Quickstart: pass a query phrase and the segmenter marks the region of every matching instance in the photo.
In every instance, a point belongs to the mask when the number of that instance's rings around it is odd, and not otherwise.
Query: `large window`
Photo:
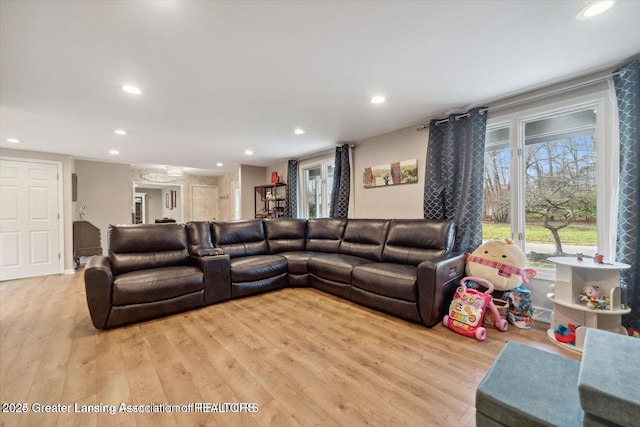
[[[300,165],[301,188],[300,197],[301,199],[299,204],[300,208],[299,216],[302,218],[320,218],[329,216],[332,190],[333,185],[334,159],[326,159],[318,162],[308,163]]]
[[[606,237],[611,215],[611,208],[603,194],[614,190],[605,185],[603,177],[612,172],[608,162],[602,159],[611,155],[611,146],[605,147],[602,140],[604,101],[593,101],[547,111],[543,108],[512,115],[506,120],[490,120],[487,129],[483,193],[483,239],[511,238],[524,250],[530,266],[537,267],[541,273],[553,273],[554,264],[547,261],[550,256],[574,256],[579,253],[587,257],[613,249]]]

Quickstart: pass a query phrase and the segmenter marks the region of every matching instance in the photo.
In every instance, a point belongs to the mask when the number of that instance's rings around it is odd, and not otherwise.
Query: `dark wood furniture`
[[[99,228],[87,221],[73,221],[73,255],[76,269],[78,268],[80,263],[80,257],[86,256],[101,255],[103,254],[101,243],[101,234]]]

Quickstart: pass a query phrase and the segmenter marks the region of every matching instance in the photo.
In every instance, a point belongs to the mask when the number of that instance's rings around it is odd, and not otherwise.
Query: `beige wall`
[[[281,182],[285,183],[287,182],[288,160],[270,166],[266,168],[265,181],[263,184],[267,184],[271,183],[271,175],[273,171],[277,172]]]
[[[113,224],[132,224],[133,189],[131,182],[131,170],[130,165],[90,161],[76,160],[75,166],[78,184],[78,191],[77,208],[86,207],[85,219],[100,229],[103,251],[106,255],[108,247],[108,225]]]
[[[132,224],[133,190],[133,182],[141,183],[140,187],[144,188],[145,182],[140,176],[143,170],[132,169],[130,165],[89,161],[76,160],[75,165],[78,178],[78,195],[77,210],[82,206],[86,207],[86,219],[101,229],[103,250],[107,250],[107,232],[109,224]],[[160,212],[154,210],[147,215],[150,223],[156,218],[169,217],[175,219],[179,222],[188,222],[191,218],[191,185],[207,185],[218,186],[218,177],[185,175],[166,185],[153,185],[146,188],[158,188],[158,193],[154,196],[160,195],[160,203],[152,206],[159,206]],[[174,189],[178,192],[179,207],[172,210],[165,210],[163,190]]]
[[[386,134],[366,139],[353,144],[351,164],[352,174],[352,185],[349,217],[354,218],[423,218],[423,195],[428,131],[416,131],[417,125],[409,127]],[[418,159],[418,182],[416,183],[386,187],[364,188],[362,174],[365,167],[373,166],[412,159]],[[287,161],[265,167],[265,183],[270,181],[272,171],[276,171],[286,183]],[[302,163],[334,156],[335,150],[299,160]]]
[[[138,169],[130,169],[131,181],[143,188],[147,187],[160,188],[165,192],[169,190],[175,190],[178,194],[178,206],[174,209],[169,210],[165,208],[165,204],[162,203],[163,212],[158,218],[164,217],[176,219],[179,222],[187,222],[192,219],[191,212],[191,185],[201,185],[218,186],[218,177],[212,176],[203,176],[186,174],[181,177],[177,177],[175,180],[165,184],[157,183],[150,183],[141,178],[141,175],[151,171]],[[220,196],[220,188],[218,188],[218,193]]]
[[[73,225],[75,204],[72,200],[72,181],[71,177],[74,170],[74,162],[72,157],[63,155],[39,152],[2,148],[0,151],[0,156],[17,159],[27,159],[51,161],[62,163],[62,177],[61,175],[63,189],[62,200],[63,212],[61,213],[63,225],[63,238],[64,236],[63,248],[64,266],[65,272],[73,272]]]
[[[352,157],[352,192],[353,212],[352,217],[357,218],[423,218],[423,195],[428,131],[416,131],[416,125],[383,135],[356,142]],[[418,159],[418,183],[397,185],[385,187],[364,188],[362,174],[365,167],[374,166],[412,159]]]
[[[265,179],[266,173],[264,167],[260,167],[247,165],[241,165],[239,174],[241,197],[241,219],[254,219],[256,202],[255,195],[255,186],[262,185],[270,183],[270,181]]]
[[[222,221],[227,221],[232,219],[233,200],[232,185],[235,182],[239,182],[239,170],[236,172],[228,173],[218,178],[218,184],[219,206],[218,205],[219,215],[218,219]]]

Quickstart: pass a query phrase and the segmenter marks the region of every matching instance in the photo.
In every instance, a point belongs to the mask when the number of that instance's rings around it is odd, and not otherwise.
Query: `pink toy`
[[[481,326],[486,308],[493,314],[494,326],[501,331],[506,331],[508,327],[508,321],[501,318],[498,310],[494,304],[491,294],[494,289],[493,284],[485,279],[477,277],[470,276],[462,279],[458,288],[457,288],[450,306],[448,315],[444,315],[443,324],[454,331],[463,335],[476,338],[481,341],[486,338],[486,329]],[[487,290],[483,293],[473,289],[468,289],[465,284],[469,279],[487,287]]]

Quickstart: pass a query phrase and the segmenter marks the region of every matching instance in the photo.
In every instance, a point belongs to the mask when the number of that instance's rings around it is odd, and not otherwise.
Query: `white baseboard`
[[[74,269],[65,269],[64,274],[67,275],[75,274],[76,272],[76,270]]]

